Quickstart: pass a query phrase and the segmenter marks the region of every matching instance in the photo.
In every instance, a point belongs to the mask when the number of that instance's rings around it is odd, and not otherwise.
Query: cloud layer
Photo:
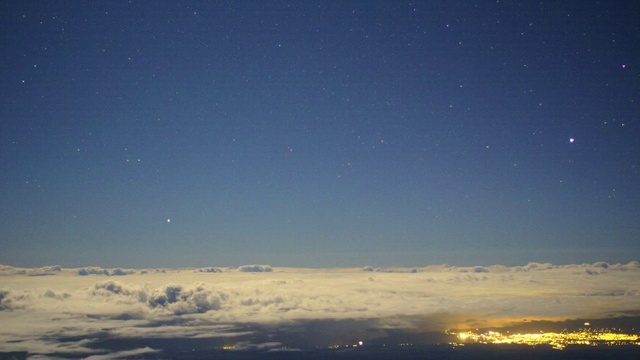
[[[438,332],[450,328],[486,327],[497,326],[529,320],[556,320],[629,314],[640,309],[640,263],[610,264],[600,263],[564,266],[531,263],[524,266],[454,267],[445,265],[409,268],[306,269],[276,268],[266,265],[247,265],[236,268],[162,269],[146,270],[89,268],[63,269],[59,266],[25,269],[0,265],[0,323],[9,325],[0,328],[0,348],[46,355],[62,353],[107,358],[108,351],[100,348],[107,339],[189,339],[196,342],[207,338],[207,344],[237,344],[248,348],[259,347],[261,343],[284,343],[263,336],[277,329],[288,329],[289,333],[307,334],[317,342],[328,342],[355,336],[363,338],[385,338],[395,331],[414,332]],[[132,354],[155,352],[154,343],[141,343],[124,350]]]

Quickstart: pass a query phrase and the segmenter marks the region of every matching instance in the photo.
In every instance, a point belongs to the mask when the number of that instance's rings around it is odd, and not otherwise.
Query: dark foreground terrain
[[[518,345],[514,346],[504,345],[471,345],[454,347],[445,345],[435,345],[433,346],[401,346],[367,347],[344,349],[322,349],[307,351],[239,351],[217,350],[176,351],[166,350],[161,353],[132,356],[123,359],[224,359],[235,360],[268,359],[312,360],[319,359],[423,359],[427,360],[448,359],[470,359],[474,360],[495,359],[543,359],[547,360],[564,359],[640,359],[640,346],[610,346],[606,347],[580,346],[570,346],[562,350],[556,350],[546,346],[536,347]],[[16,359],[28,359],[30,354],[22,352],[0,353],[0,360]],[[73,359],[73,355],[56,354],[56,357]]]

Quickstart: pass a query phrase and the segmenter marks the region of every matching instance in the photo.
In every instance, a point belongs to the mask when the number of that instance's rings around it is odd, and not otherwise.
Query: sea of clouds
[[[192,345],[282,348],[290,340],[297,345],[322,346],[359,339],[383,339],[398,331],[417,333],[450,329],[485,328],[535,320],[560,320],[582,318],[601,318],[637,314],[640,307],[640,263],[614,264],[599,262],[594,264],[560,265],[534,263],[513,267],[497,265],[491,266],[459,267],[443,265],[414,268],[358,268],[326,269],[282,268],[266,265],[247,265],[234,268],[212,267],[188,269],[108,269],[93,267],[69,269],[56,266],[37,268],[17,268],[0,264],[0,348],[4,351],[25,351],[34,356],[74,356],[106,359],[157,353],[168,343],[177,339]],[[114,341],[122,341],[114,352]],[[278,337],[277,333],[287,333],[289,337]]]

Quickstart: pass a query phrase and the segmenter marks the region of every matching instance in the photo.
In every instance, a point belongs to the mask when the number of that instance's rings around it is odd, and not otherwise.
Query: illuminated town
[[[493,331],[487,331],[482,333],[470,332],[448,332],[456,336],[459,341],[451,345],[478,344],[519,344],[535,346],[538,345],[549,345],[556,349],[562,350],[569,345],[608,346],[633,345],[640,345],[640,336],[637,334],[632,334],[622,333],[620,329],[604,328],[589,328],[589,323],[585,323],[586,327],[575,331],[549,332],[529,333],[504,333]]]
[[[576,330],[565,329],[559,332],[550,331],[528,332],[520,332],[504,330],[500,331],[495,331],[484,329],[477,329],[473,331],[467,331],[447,330],[439,333],[449,338],[443,342],[422,341],[416,337],[412,337],[415,342],[383,342],[379,339],[373,341],[355,340],[324,346],[318,346],[314,349],[324,349],[330,351],[365,351],[399,351],[429,347],[431,352],[438,348],[443,351],[454,348],[459,350],[466,349],[477,351],[481,348],[487,348],[504,345],[506,349],[515,349],[514,345],[523,349],[527,346],[560,350],[593,347],[605,348],[610,347],[626,348],[633,351],[640,350],[640,333],[635,328],[595,327],[586,322],[583,327]],[[302,351],[303,347],[298,347],[294,345],[285,345],[279,341],[260,345],[248,346],[247,343],[242,342],[234,345],[230,344],[217,349],[229,351],[276,349],[280,351]],[[624,356],[624,352],[617,355]]]

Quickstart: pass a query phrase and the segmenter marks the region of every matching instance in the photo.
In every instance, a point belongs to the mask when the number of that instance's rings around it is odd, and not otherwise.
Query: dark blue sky
[[[0,262],[23,267],[57,263],[67,266],[94,265],[127,267],[229,265],[257,262],[288,266],[422,265],[428,263],[470,264],[595,261],[626,262],[640,257],[640,20],[639,1],[217,1],[111,1],[4,1],[0,6]]]

